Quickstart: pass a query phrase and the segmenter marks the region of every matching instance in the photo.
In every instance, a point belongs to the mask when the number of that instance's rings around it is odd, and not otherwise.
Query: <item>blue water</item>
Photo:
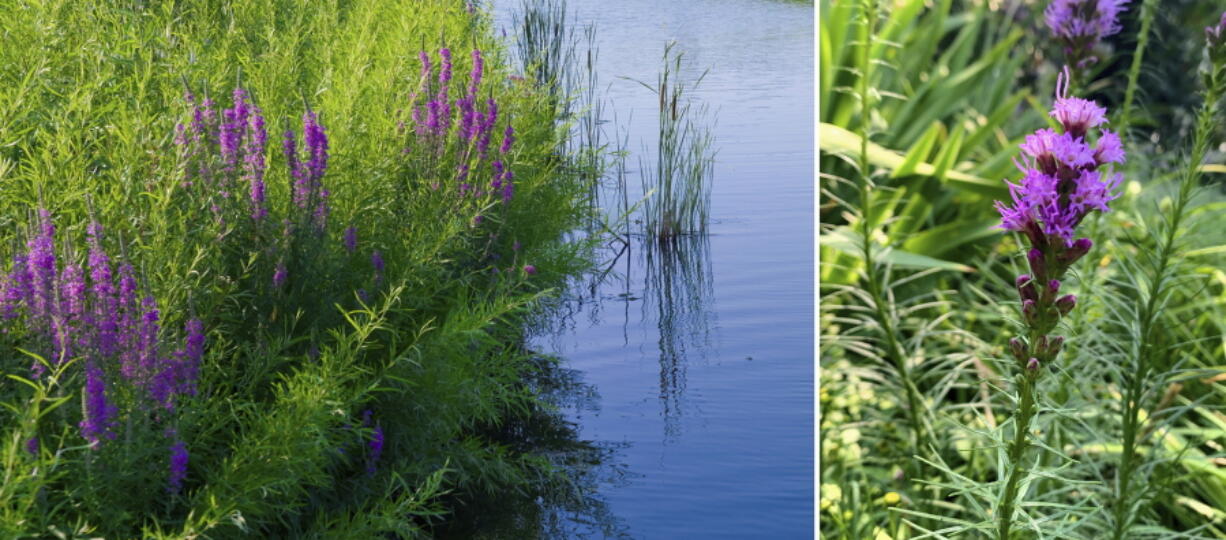
[[[685,248],[686,260],[664,264],[657,253],[651,262],[639,241],[614,260],[614,250],[604,255],[615,266],[593,292],[580,285],[568,293],[567,314],[532,345],[561,357],[597,394],[592,405],[565,409],[583,439],[614,448],[595,487],[617,529],[634,538],[809,538],[813,537],[814,224],[814,13],[812,4],[767,0],[691,0],[686,2],[569,0],[579,24],[596,22],[601,87],[623,130],[628,128],[631,195],[638,191],[638,157],[655,142],[655,95],[627,78],[655,82],[665,42],[675,40],[693,74],[711,68],[694,96],[712,108],[717,155],[709,237]],[[589,516],[568,515],[567,535],[602,535]],[[520,8],[518,0],[495,1],[496,23],[514,34],[509,13]]]

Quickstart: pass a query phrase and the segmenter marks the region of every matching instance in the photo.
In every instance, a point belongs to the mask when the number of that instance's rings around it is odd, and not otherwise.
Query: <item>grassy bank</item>
[[[537,396],[520,382],[533,365],[520,346],[519,319],[556,280],[585,263],[579,247],[563,243],[560,235],[580,222],[586,185],[563,167],[552,99],[514,73],[485,16],[458,2],[376,1],[318,2],[274,0],[251,2],[3,2],[0,60],[0,251],[4,259],[3,430],[0,536],[229,537],[244,531],[262,537],[359,537],[424,534],[475,494],[527,488],[548,469],[543,460],[500,441],[497,427],[538,407]]]

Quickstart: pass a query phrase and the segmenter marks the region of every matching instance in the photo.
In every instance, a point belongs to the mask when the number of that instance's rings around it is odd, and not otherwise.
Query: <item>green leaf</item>
[[[1000,223],[999,218],[993,217],[988,219],[968,220],[963,220],[946,224],[931,228],[908,238],[903,244],[903,248],[908,251],[931,256],[940,256],[962,245],[981,239],[998,235],[1000,231],[996,228]]]
[[[860,150],[860,137],[856,134],[836,125],[820,123],[818,136],[820,149],[827,152],[857,155]],[[949,185],[956,188],[994,198],[1003,198],[1009,194],[1003,182],[992,181],[950,169],[946,174]],[[868,157],[871,164],[893,171],[902,165],[905,160],[903,155],[895,151],[887,149],[870,141],[868,145]],[[914,175],[936,177],[936,167],[929,163],[920,162],[915,165]]]
[[[966,265],[939,259],[894,248],[889,248],[880,252],[880,260],[884,262],[897,267],[919,269],[929,269],[933,268],[971,273],[975,271],[972,267]],[[859,240],[851,238],[852,233],[845,229],[840,229],[824,235],[819,238],[820,245],[827,246],[845,253],[856,255],[860,254]]]

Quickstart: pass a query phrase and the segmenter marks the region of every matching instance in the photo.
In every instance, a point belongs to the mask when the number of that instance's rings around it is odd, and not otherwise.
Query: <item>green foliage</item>
[[[972,2],[903,2],[883,7],[867,2],[823,2],[821,19],[821,267],[820,493],[821,535],[827,538],[985,538],[997,536],[1000,498],[1010,471],[1008,453],[1020,419],[1012,416],[1023,393],[1011,378],[1008,345],[1020,318],[1012,279],[1026,268],[1021,239],[1001,232],[990,201],[1003,198],[1004,181],[1017,179],[1010,162],[1023,135],[1043,125],[1050,86],[1043,82],[1042,45],[1010,34],[1010,23],[1042,28],[1038,10],[1000,11]],[[1165,107],[1150,91],[1168,91],[1148,81],[1155,62],[1197,66],[1203,47],[1201,28],[1184,24],[1176,35],[1164,5],[1150,26],[1131,20],[1126,28],[1152,27],[1134,95],[1124,189],[1108,214],[1090,216],[1081,226],[1097,246],[1069,272],[1079,307],[1059,323],[1066,349],[1037,385],[1030,448],[1017,484],[1019,496],[1011,534],[1014,538],[1109,538],[1122,529],[1121,538],[1220,538],[1226,535],[1221,511],[1226,484],[1221,468],[1226,432],[1222,417],[1226,289],[1220,220],[1224,206],[1218,189],[1203,186],[1220,180],[1214,128],[1223,121],[1210,99],[1203,112],[1190,114],[1206,127],[1173,145],[1164,124],[1161,146],[1137,137]],[[1087,85],[1099,103],[1125,95],[1131,67],[1119,55]],[[1187,82],[1177,92],[1200,96],[1203,89],[1181,76],[1162,83]],[[1172,50],[1189,50],[1196,57],[1156,60]],[[1120,36],[1120,43],[1138,44],[1137,36]],[[977,125],[994,126],[983,136]]]
[[[588,185],[568,165],[555,97],[512,79],[506,50],[495,39],[486,13],[468,14],[461,2],[263,0],[251,2],[89,2],[4,0],[0,31],[0,205],[0,253],[6,260],[23,244],[25,216],[40,202],[55,214],[61,239],[81,247],[90,217],[102,223],[109,247],[136,265],[144,289],[159,300],[163,329],[180,328],[189,316],[203,319],[208,335],[197,396],[184,401],[175,427],[191,453],[183,491],[166,493],[168,439],[151,423],[135,426],[97,452],[86,448],[78,432],[81,369],[70,362],[33,381],[16,333],[2,338],[0,369],[8,382],[0,388],[0,460],[6,480],[0,488],[0,536],[211,537],[426,537],[455,507],[476,494],[533,486],[553,473],[546,460],[490,436],[489,428],[540,410],[539,396],[520,382],[532,367],[518,326],[560,278],[587,264],[584,244],[562,243],[562,235],[586,219]],[[329,137],[331,157],[323,182],[332,193],[329,226],[322,232],[255,230],[216,222],[205,201],[183,190],[184,170],[173,141],[176,124],[191,120],[183,91],[223,98],[240,86],[264,111],[269,128],[268,200],[276,219],[289,218],[291,180],[277,142],[307,108],[318,113]],[[467,72],[469,50],[484,52],[488,85],[517,135],[508,165],[515,173],[515,198],[510,204],[458,205],[452,191],[431,188],[455,162],[426,167],[398,129],[418,77],[417,52],[455,49],[458,74]],[[342,231],[351,225],[358,230],[358,248],[351,254],[342,245]],[[287,286],[270,286],[279,255],[287,264]],[[367,450],[377,424],[385,439],[377,463]],[[387,269],[376,279],[370,257],[378,250]],[[41,442],[35,455],[25,449],[32,436]]]

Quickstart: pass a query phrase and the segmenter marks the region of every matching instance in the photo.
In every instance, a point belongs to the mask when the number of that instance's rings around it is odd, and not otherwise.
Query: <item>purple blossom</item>
[[[377,464],[381,457],[384,446],[384,432],[381,425],[376,425],[372,433],[371,439],[368,443],[368,456],[367,473],[373,475],[377,468]]]
[[[1216,63],[1221,62],[1226,55],[1226,12],[1223,12],[1217,24],[1209,27],[1205,28],[1207,47],[1209,51],[1210,60]]]
[[[25,450],[32,456],[37,457],[39,453],[40,447],[39,439],[36,437],[32,437],[26,441],[25,446]]]
[[[1066,54],[1072,62],[1081,68],[1096,62],[1097,58],[1090,53],[1094,47],[1102,38],[1118,33],[1121,29],[1118,19],[1129,0],[1053,0],[1044,11],[1045,20],[1053,35],[1064,42]]]
[[[1108,163],[1123,163],[1124,155],[1118,136],[1106,130],[1098,138],[1097,148],[1092,148],[1084,139],[1089,130],[1105,122],[1105,110],[1093,102],[1066,96],[1068,72],[1067,67],[1058,84],[1057,101],[1051,115],[1061,122],[1064,133],[1043,129],[1028,137],[1021,146],[1024,156],[1018,166],[1024,175],[1018,184],[1008,183],[1013,205],[997,201],[996,206],[1002,217],[1002,228],[1027,233],[1035,246],[1047,245],[1048,237],[1061,239],[1064,247],[1072,247],[1075,228],[1091,210],[1108,211],[1107,203],[1119,196],[1112,193],[1122,180],[1122,175],[1098,168]]]
[[[508,123],[505,129],[502,143],[500,149],[500,153],[504,154],[508,153],[515,139],[514,134],[514,130],[510,123]]]
[[[356,250],[357,244],[357,230],[355,226],[349,226],[344,233],[343,242],[346,250],[350,255]]]
[[[108,400],[106,394],[106,383],[103,377],[103,372],[95,362],[86,363],[86,379],[83,402],[84,417],[79,425],[82,437],[86,439],[93,448],[97,449],[103,437],[113,439],[115,434],[112,430],[117,409]]]
[[[468,90],[469,98],[475,98],[479,86],[481,82],[483,71],[483,59],[480,50],[474,49],[471,54],[473,65],[470,75],[470,80]]]
[[[374,282],[377,284],[381,283],[385,267],[384,261],[380,252],[376,250],[372,252],[371,258],[371,262],[375,272]]]
[[[272,279],[274,288],[280,288],[285,284],[287,277],[287,269],[283,262],[278,262]]]
[[[176,494],[181,491],[183,482],[186,478],[187,468],[189,461],[189,454],[185,444],[180,440],[176,440],[170,449],[168,482],[167,491],[172,494]]]
[[[527,275],[535,275],[537,272],[536,266],[532,265],[524,265],[523,270]]]

